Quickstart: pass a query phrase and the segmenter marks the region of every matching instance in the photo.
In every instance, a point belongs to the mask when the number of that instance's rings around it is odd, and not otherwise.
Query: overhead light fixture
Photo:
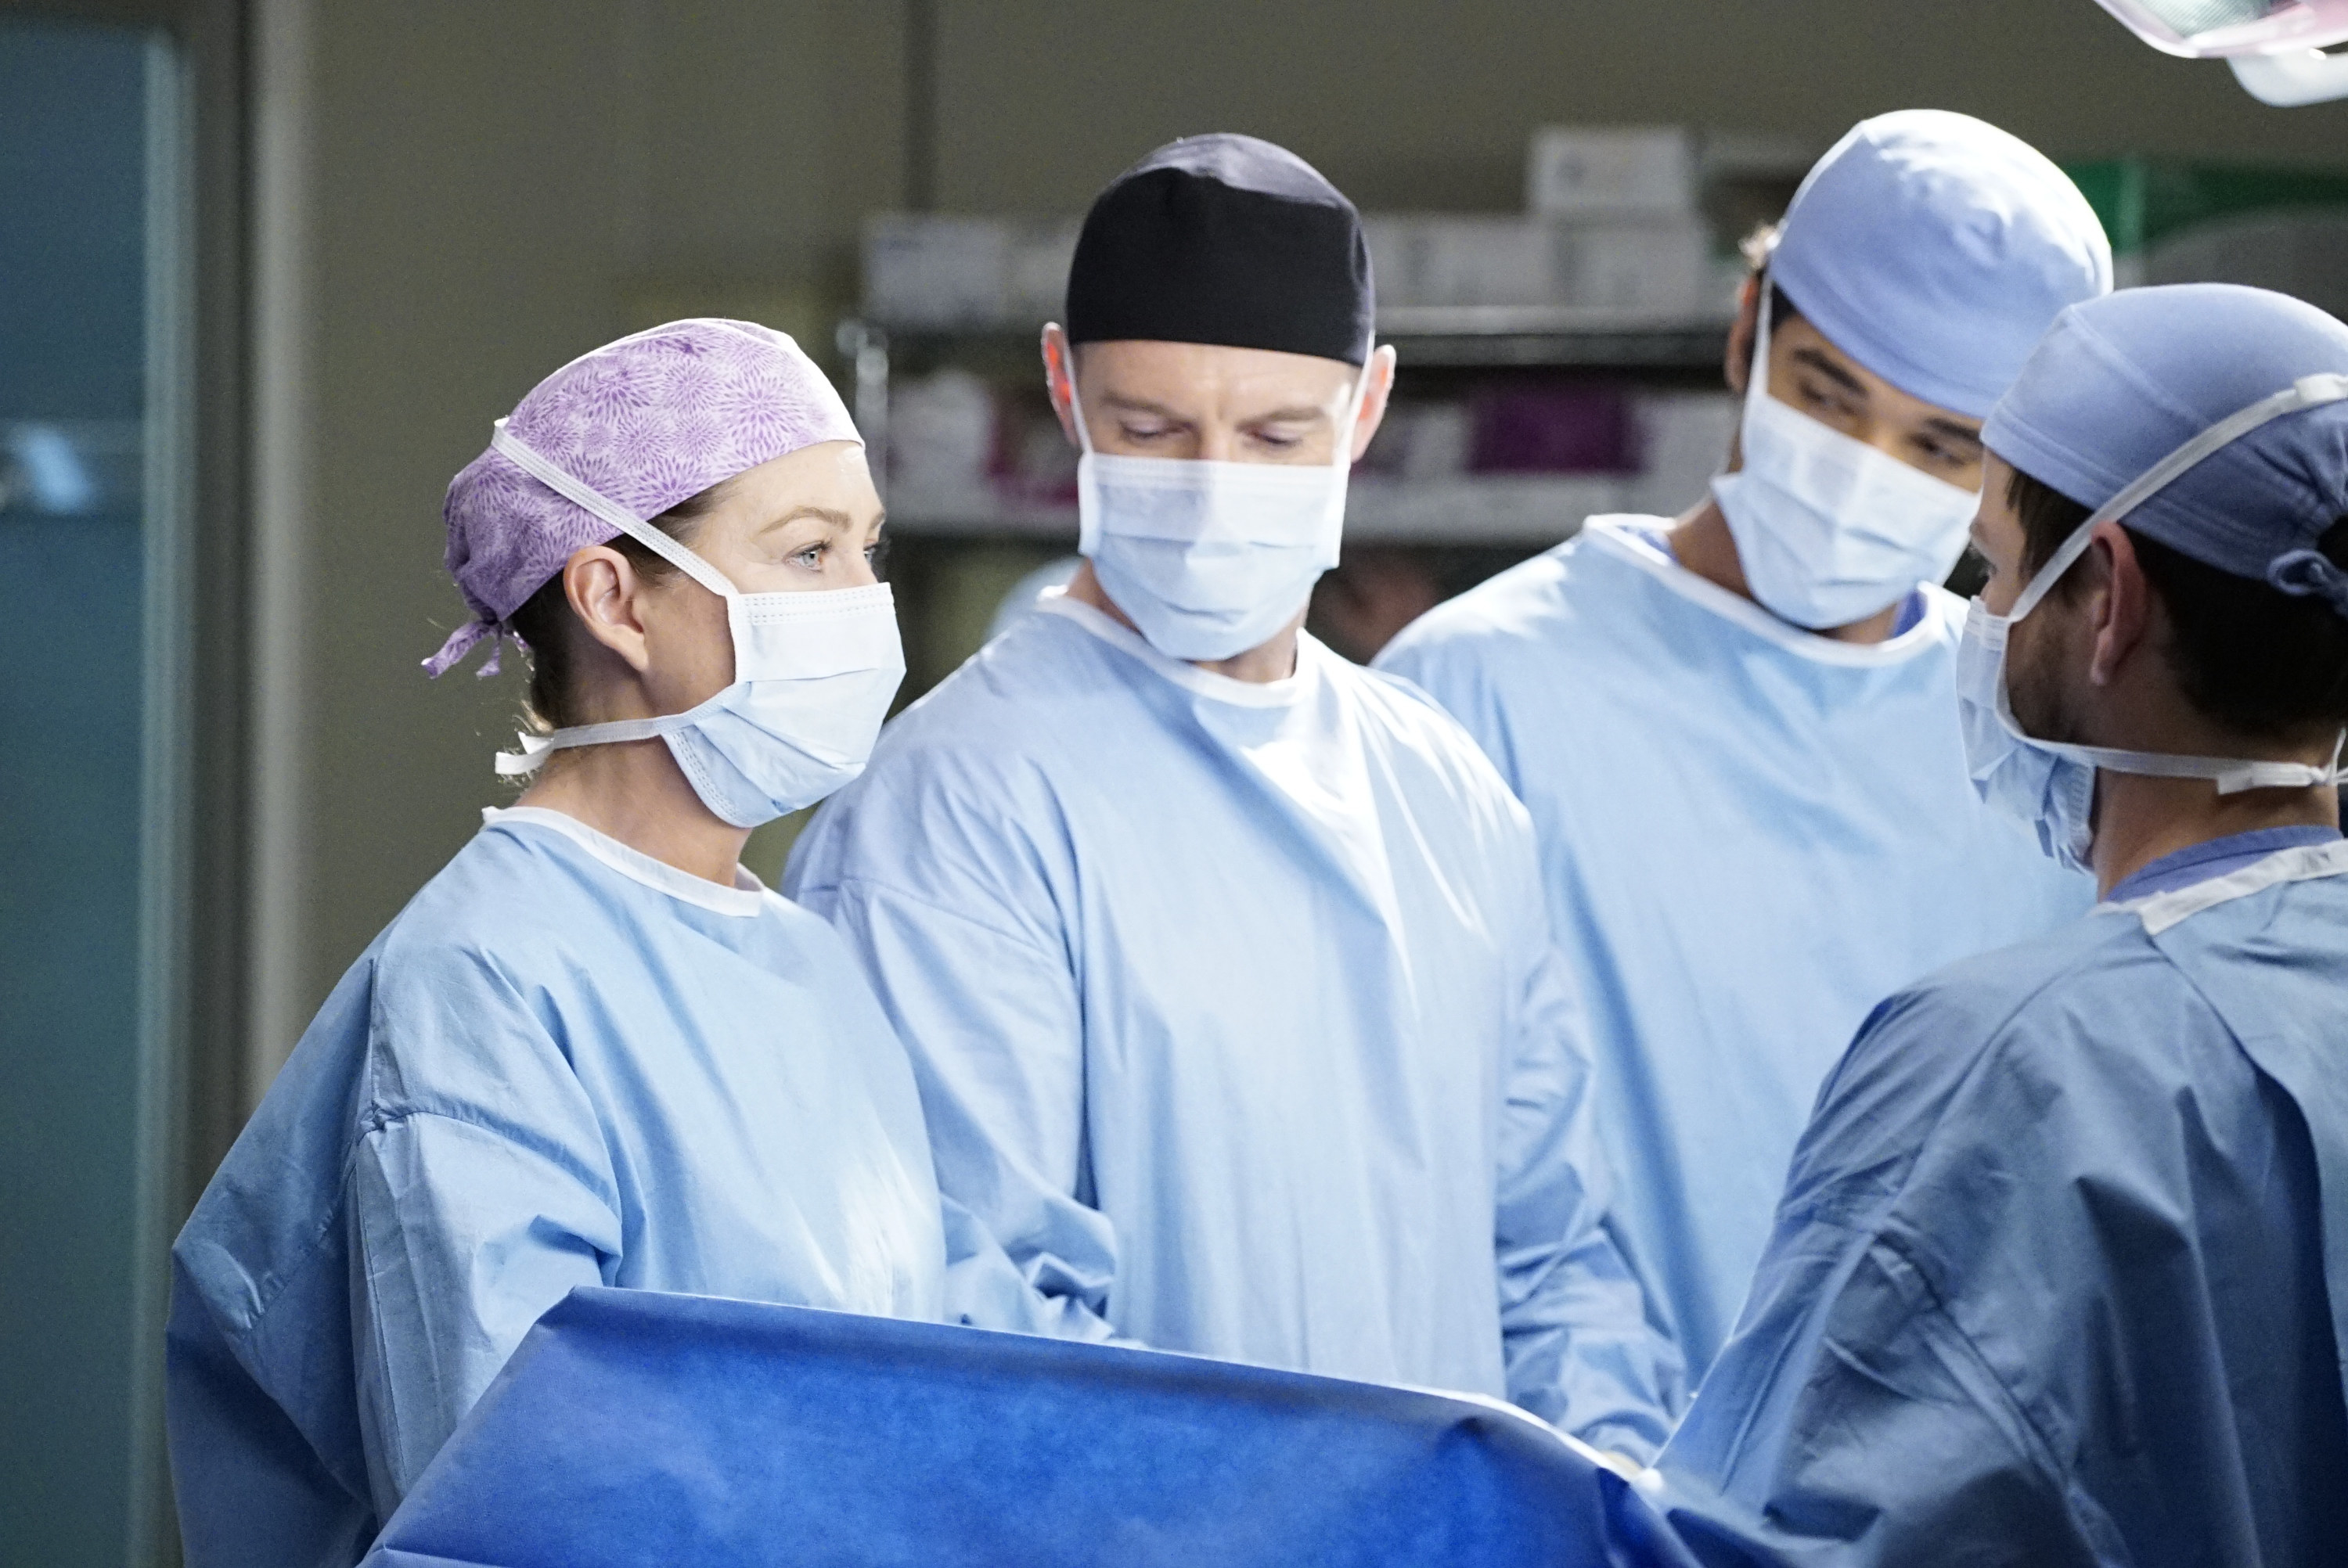
[[[2348,52],[2326,52],[2348,40],[2348,0],[2096,0],[2099,4],[2153,47],[2184,58],[2225,58],[2244,88],[2261,101],[2279,107],[2295,107],[2348,97]]]

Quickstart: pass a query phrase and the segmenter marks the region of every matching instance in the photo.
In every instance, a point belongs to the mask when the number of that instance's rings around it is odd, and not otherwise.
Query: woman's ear
[[[587,546],[574,552],[563,569],[564,592],[571,608],[591,637],[640,674],[649,668],[649,652],[640,599],[646,584],[628,558],[605,546]]]

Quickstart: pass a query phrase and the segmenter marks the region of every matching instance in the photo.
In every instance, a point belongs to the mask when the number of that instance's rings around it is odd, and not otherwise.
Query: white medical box
[[[1694,215],[1618,218],[1576,221],[1518,215],[1373,214],[1364,218],[1380,307],[1566,307],[1642,312],[1701,313],[1713,305],[1708,230]]]
[[[1699,207],[1699,153],[1694,134],[1684,127],[1552,127],[1539,128],[1532,135],[1528,163],[1527,208],[1532,214],[1570,218],[1694,215]]]

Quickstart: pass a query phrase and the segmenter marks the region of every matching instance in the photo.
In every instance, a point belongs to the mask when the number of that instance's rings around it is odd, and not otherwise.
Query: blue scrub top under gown
[[[2348,1562],[2348,1422],[2342,1377],[2348,1329],[2348,847],[2334,836],[2188,886],[2103,908],[2054,937],[1964,962],[1884,1002],[1834,1073],[1802,1143],[1746,1312],[1659,1466],[1681,1532],[1714,1563],[1751,1560],[1738,1536],[1793,1563],[1856,1565],[1998,1563],[2200,1568]]]
[[[963,1224],[954,1280],[910,1064],[850,956],[827,925],[755,884],[727,889],[666,866],[552,811],[500,812],[407,907],[338,984],[199,1204],[175,1246],[168,1421],[189,1563],[243,1568],[351,1563],[541,1313],[579,1284],[629,1286],[922,1317],[986,1309],[1018,1276]]]
[[[1665,518],[1598,518],[1576,538],[1429,612],[1379,657],[1378,666],[1420,684],[1474,733],[1533,815],[1554,927],[1590,1009],[1606,1138],[1634,1265],[1668,1307],[1694,1376],[1709,1364],[1744,1298],[1792,1152],[1827,1072],[1869,1009],[1892,990],[1961,958],[2055,929],[2093,903],[2093,884],[2048,862],[2026,827],[1986,810],[1970,788],[1954,702],[1954,651],[1964,606],[1936,587],[1919,589],[1907,628],[1879,645],[1847,644],[1798,630],[1675,564],[1661,541]]]
[[[945,1192],[970,1206],[1041,1290],[1148,1345],[1341,1376],[1501,1395],[1601,1446],[1650,1453],[1677,1398],[1678,1366],[1612,1244],[1581,1017],[1550,939],[1525,814],[1468,738],[1420,694],[1302,640],[1295,674],[1268,685],[1240,682],[1168,659],[1089,606],[1053,596],[891,725],[864,776],[827,804],[794,849],[786,886],[849,937],[915,1059]]]

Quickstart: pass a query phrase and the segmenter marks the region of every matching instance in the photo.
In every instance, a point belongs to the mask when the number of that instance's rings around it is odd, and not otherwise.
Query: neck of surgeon
[[[2330,786],[2254,790],[2221,796],[2209,781],[2156,778],[2100,770],[2097,776],[2094,841],[2089,859],[2102,894],[2106,894],[2138,871],[2164,856],[2221,837],[2271,828],[2302,826],[2340,826],[2340,794]],[[2320,764],[2328,759],[2329,743],[2274,759]]]
[[[721,886],[730,886],[750,832],[717,818],[695,791],[664,740],[655,739],[584,746],[555,753],[516,804],[556,810],[653,858]]]
[[[2222,794],[2211,780],[2162,778],[2100,768],[2096,776],[2093,839],[2089,860],[2102,895],[2166,856],[2220,838],[2265,829],[2306,826],[2338,827],[2341,822],[2341,794],[2332,785],[2254,789]],[[2299,746],[2256,745],[2213,732],[2213,727],[2188,714],[2125,716],[2125,701],[2087,723],[2085,743],[2180,755],[2242,755],[2321,765],[2330,761],[2337,736],[2311,737]]]

